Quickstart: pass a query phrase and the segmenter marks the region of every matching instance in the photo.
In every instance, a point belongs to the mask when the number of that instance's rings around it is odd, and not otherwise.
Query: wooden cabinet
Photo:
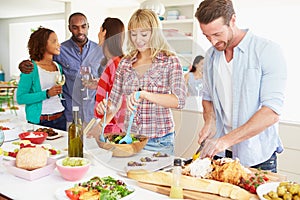
[[[200,28],[196,18],[194,16],[196,10],[199,5],[200,1],[196,0],[188,0],[184,1],[180,0],[160,0],[164,5],[166,10],[164,15],[164,19],[161,21],[164,33],[169,43],[175,51],[179,57],[181,61],[182,66],[185,68],[189,67],[193,61],[194,57],[200,54],[204,56],[204,51],[201,47],[197,40],[199,38]]]

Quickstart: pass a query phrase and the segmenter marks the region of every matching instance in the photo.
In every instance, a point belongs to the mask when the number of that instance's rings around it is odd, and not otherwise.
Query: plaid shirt
[[[114,80],[117,68],[119,63],[121,59],[120,57],[115,57],[111,59],[110,59],[107,64],[105,70],[102,74],[98,83],[97,91],[96,96],[96,101],[94,109],[95,117],[100,118],[104,117],[102,116],[104,115],[100,115],[96,112],[96,108],[100,102],[104,99],[105,99],[106,93],[107,91],[109,95],[110,95]],[[124,96],[120,110],[116,113],[114,117],[110,122],[105,128],[105,133],[114,132],[120,132],[120,130],[123,130],[125,117],[126,107],[126,101]]]
[[[177,96],[178,100],[178,108],[180,109],[184,107],[186,95],[186,88],[181,65],[177,56],[168,56],[163,53],[159,53],[155,58],[151,66],[144,75],[140,77],[132,66],[133,63],[137,61],[136,55],[132,58],[125,58],[121,61],[117,70],[114,83],[109,100],[116,106],[123,93],[127,97],[133,92],[141,89],[152,93],[169,94],[173,94]],[[174,122],[172,113],[170,108],[163,107],[146,100],[142,100],[138,105],[132,126],[131,132],[145,135],[151,138],[163,137],[163,136],[174,130]],[[127,127],[131,112],[127,111],[125,121],[125,127]]]

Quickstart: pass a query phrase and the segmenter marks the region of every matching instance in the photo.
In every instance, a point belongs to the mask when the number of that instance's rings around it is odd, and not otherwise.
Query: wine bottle
[[[83,136],[82,125],[81,121],[78,116],[79,108],[78,106],[73,106],[73,120],[69,127],[68,132],[68,156],[71,157],[83,157]]]

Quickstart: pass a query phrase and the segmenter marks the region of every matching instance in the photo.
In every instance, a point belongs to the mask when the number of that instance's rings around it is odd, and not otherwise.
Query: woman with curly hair
[[[62,69],[60,65],[53,61],[53,56],[60,54],[60,45],[56,33],[52,30],[40,27],[40,28],[32,33],[28,42],[28,47],[30,58],[34,66],[33,70],[30,74],[21,73],[17,93],[17,100],[18,104],[25,104],[26,119],[29,123],[41,125],[58,129],[65,130],[66,128],[66,122],[64,114],[64,108],[58,95],[62,93],[62,86],[56,84],[56,76],[62,74]]]

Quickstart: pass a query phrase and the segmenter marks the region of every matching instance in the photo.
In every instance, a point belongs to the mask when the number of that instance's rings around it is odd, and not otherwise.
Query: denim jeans
[[[51,121],[45,120],[40,121],[39,125],[45,126],[61,130],[65,131],[66,129],[66,119],[64,113],[62,116],[57,119]]]
[[[270,158],[266,161],[257,165],[253,166],[250,167],[255,168],[263,170],[267,170],[272,172],[277,173],[277,156],[275,151]]]
[[[157,152],[164,153],[171,155],[174,155],[174,137],[175,133],[173,132],[171,132],[160,138],[152,138],[148,140],[148,142],[144,148],[145,150]]]

